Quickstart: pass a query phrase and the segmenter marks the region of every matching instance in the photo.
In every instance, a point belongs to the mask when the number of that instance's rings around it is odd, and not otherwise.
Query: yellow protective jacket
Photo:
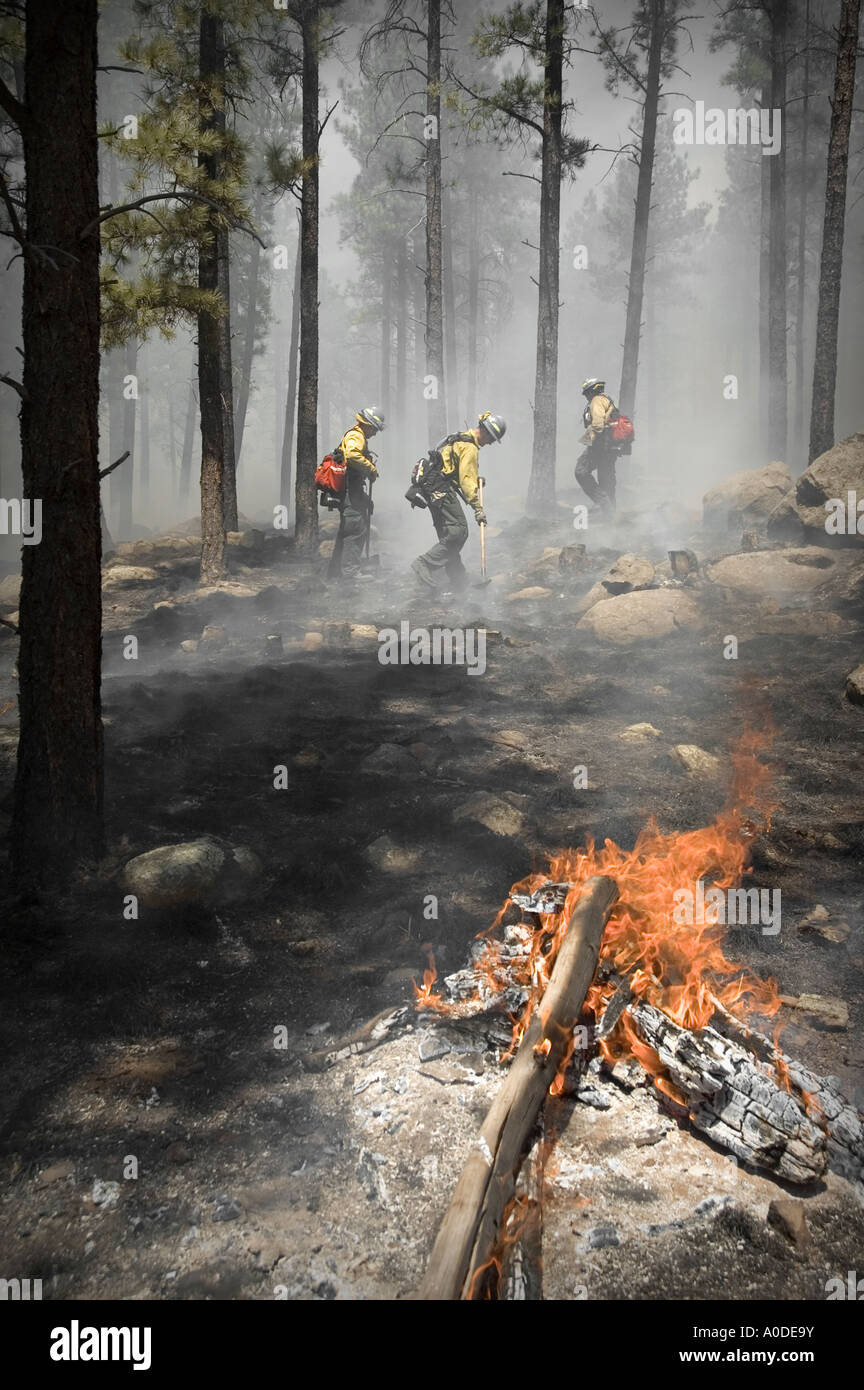
[[[359,422],[343,436],[339,446],[349,469],[361,470],[368,473],[373,473],[376,468],[368,448],[368,441],[365,433]]]
[[[603,435],[612,422],[610,418],[615,409],[614,402],[606,395],[601,392],[591,397],[586,407],[584,418],[586,425],[587,442],[592,443]]]
[[[442,449],[442,475],[455,482],[465,502],[476,512],[480,510],[479,489],[479,450],[476,440],[476,431],[465,431],[471,438],[471,442],[458,440]]]

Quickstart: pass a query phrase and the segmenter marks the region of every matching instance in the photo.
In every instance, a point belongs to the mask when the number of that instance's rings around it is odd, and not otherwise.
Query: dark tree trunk
[[[63,879],[78,860],[98,858],[103,848],[103,742],[100,707],[101,621],[101,555],[98,438],[100,304],[96,100],[97,0],[67,0],[63,7],[29,0],[26,9],[26,109],[22,129],[26,177],[26,230],[30,245],[55,248],[50,257],[25,252],[23,303],[24,388],[27,394],[21,413],[23,496],[42,502],[42,543],[23,546],[20,610],[20,736],[11,833],[11,864],[22,887]]]
[[[759,434],[763,452],[766,456],[770,454],[770,419],[767,404],[770,394],[769,323],[770,297],[770,168],[771,158],[760,154],[760,235],[759,268],[759,379],[760,386]],[[770,90],[763,87],[760,105],[762,109],[768,109],[770,104]]]
[[[806,454],[804,430],[805,406],[804,392],[806,339],[805,334],[806,291],[806,243],[808,196],[808,162],[810,95],[809,91],[810,69],[810,0],[806,0],[803,27],[803,93],[801,115],[801,128],[799,198],[796,259],[797,263],[794,395],[794,454],[799,462],[806,463]]]
[[[478,383],[478,350],[480,259],[478,194],[472,186],[470,193],[470,220],[468,258],[468,301],[467,378],[468,410],[472,413],[480,408],[477,401]]]
[[[785,460],[787,441],[787,272],[785,162],[786,132],[787,0],[773,0],[771,8],[771,113],[780,111],[781,137],[779,152],[766,157],[769,167],[770,214],[769,219],[769,390],[768,405],[769,427],[769,451],[773,459]]]
[[[107,456],[102,460],[104,466],[108,466],[124,453],[124,408],[123,383],[125,364],[125,352],[123,347],[114,347],[105,353],[102,360],[102,387],[103,399],[107,402],[108,424]],[[120,484],[117,474],[125,465],[111,474],[106,482],[112,525],[116,528],[118,520],[117,510],[119,501],[118,488]]]
[[[631,249],[619,407],[624,414],[632,416],[635,410],[650,217],[657,121],[665,27],[665,0],[651,0],[651,24],[639,159],[634,227]]]
[[[241,456],[251,382],[256,332],[258,321],[258,289],[260,274],[260,246],[256,240],[252,244],[246,312],[246,324],[235,427],[235,459],[238,464]]]
[[[302,180],[300,254],[301,260],[300,313],[300,350],[297,419],[297,471],[295,487],[295,534],[298,550],[310,553],[316,545],[318,526],[314,476],[318,462],[317,411],[319,342],[318,337],[318,237],[319,211],[319,77],[318,32],[320,5],[309,0],[302,12],[302,150],[304,169]]]
[[[284,422],[282,439],[280,497],[282,504],[290,508],[291,496],[291,475],[297,398],[298,358],[300,327],[301,275],[301,243],[298,233],[298,244],[295,264],[288,362],[288,377],[284,409]]]
[[[140,465],[138,470],[139,482],[139,500],[142,504],[149,495],[150,479],[150,401],[148,385],[146,381],[140,395]]]
[[[426,350],[425,376],[433,379],[425,388],[435,393],[428,398],[427,422],[430,437],[436,441],[444,437],[447,431],[447,409],[444,364],[442,281],[441,137],[440,120],[441,48],[441,0],[427,0],[427,63],[425,148],[426,154]]]
[[[405,429],[408,368],[408,291],[407,274],[408,250],[405,238],[401,236],[397,248],[396,277],[396,344],[395,415],[396,432],[400,440],[404,437]]]
[[[133,519],[133,496],[135,461],[135,442],[138,386],[137,379],[137,367],[138,347],[137,336],[127,340],[123,352],[123,375],[121,385],[122,411],[122,446],[114,457],[119,457],[121,453],[128,452],[130,458],[110,475],[111,501],[116,536],[121,541],[128,540],[131,534]]]
[[[560,249],[560,193],[562,170],[561,146],[565,7],[564,0],[547,0],[545,30],[544,98],[541,170],[539,281],[532,465],[527,500],[527,512],[538,516],[554,505],[557,440],[557,393]]]
[[[380,404],[385,414],[385,418],[389,418],[391,406],[391,363],[392,341],[392,298],[393,260],[388,248],[383,258],[382,267],[382,306],[380,356]]]
[[[414,365],[414,381],[410,400],[412,420],[420,415],[419,405],[423,402],[423,381],[425,370],[425,232],[419,228],[414,231],[412,284],[413,290]],[[428,409],[424,431],[424,436],[428,430]]]
[[[188,398],[178,488],[179,500],[184,501],[191,495],[191,472],[194,441],[194,434],[196,414],[196,402],[193,384],[190,380],[188,391]]]
[[[454,423],[460,420],[458,383],[459,379],[457,345],[456,304],[453,258],[452,194],[448,188],[442,191],[443,220],[443,283],[446,395],[449,417]]]
[[[849,142],[854,91],[858,32],[861,0],[842,0],[839,28],[828,154],[827,181],[821,254],[810,431],[809,462],[833,446],[838,333],[848,168]]]
[[[219,295],[225,311],[219,315],[203,312],[198,315],[198,367],[202,446],[201,474],[202,582],[213,583],[227,574],[225,532],[236,528],[236,486],[233,450],[233,388],[231,367],[229,246],[227,229],[211,213],[207,233],[199,251],[199,288]],[[200,20],[200,72],[202,84],[224,90],[226,57],[223,19],[204,11]],[[225,110],[208,104],[203,126],[223,136],[225,129]],[[221,152],[199,154],[199,162],[209,179],[217,181],[221,174]]]

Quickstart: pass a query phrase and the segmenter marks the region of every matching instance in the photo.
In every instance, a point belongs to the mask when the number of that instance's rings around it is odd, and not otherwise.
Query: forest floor
[[[734,932],[726,953],[791,996],[810,993],[846,1001],[848,1027],[784,1007],[783,1049],[839,1083],[852,1102],[864,1107],[864,711],[844,699],[845,676],[862,661],[862,627],[840,606],[797,594],[786,603],[720,588],[704,599],[704,626],[622,648],[577,626],[581,599],[625,548],[660,564],[670,544],[687,544],[706,559],[705,538],[679,521],[574,533],[567,509],[543,531],[519,518],[490,539],[493,584],[448,601],[409,597],[383,539],[380,577],[349,598],[320,585],[318,571],[270,532],[232,547],[232,585],[196,589],[194,542],[145,540],[108,563],[104,600],[108,854],[61,899],[4,902],[0,1040],[7,1067],[0,1112],[0,1244],[6,1277],[40,1278],[50,1299],[400,1299],[416,1289],[460,1169],[503,1074],[493,1045],[420,1013],[380,1048],[310,1073],[301,1059],[392,1006],[410,1002],[431,947],[441,976],[466,965],[474,937],[491,923],[512,886],[556,850],[607,837],[628,848],[652,815],[666,831],[710,825],[724,801],[723,777],[688,775],[672,748],[695,744],[729,768],[728,751],[744,727],[760,728],[778,802],[770,832],[753,843],[754,883],[782,889],[782,933]],[[555,1136],[544,1188],[542,1279],[546,1299],[825,1299],[827,1280],[862,1267],[864,1208],[850,1185],[833,1174],[803,1191],[811,1242],[800,1250],[765,1221],[769,1201],[792,1191],[737,1164],[666,1109],[647,1076],[623,1084],[601,1077],[602,1109],[568,1097],[546,1103],[546,1133]],[[207,835],[254,850],[264,869],[254,891],[222,907],[146,910],[126,921],[120,869],[134,854]],[[489,630],[486,669],[380,664],[376,631],[402,623]],[[0,721],[1,831],[8,823],[15,748],[14,635],[1,630]],[[585,566],[563,575],[557,550],[579,540],[587,544]],[[818,904],[839,928],[833,940],[804,923]],[[723,659],[724,636],[739,634],[738,660]],[[127,635],[138,637],[137,660],[122,656]],[[588,767],[588,787],[573,788],[575,766]],[[274,788],[276,766],[288,767],[288,789]],[[542,593],[512,600],[526,584]]]

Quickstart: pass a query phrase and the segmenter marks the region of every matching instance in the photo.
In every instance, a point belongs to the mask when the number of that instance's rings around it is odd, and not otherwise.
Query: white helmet
[[[382,431],[385,427],[385,416],[382,408],[375,406],[367,406],[358,412],[358,417],[378,431]]]

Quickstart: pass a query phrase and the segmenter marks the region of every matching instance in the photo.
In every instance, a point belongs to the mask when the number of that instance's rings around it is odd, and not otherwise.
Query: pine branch
[[[28,115],[26,107],[14,94],[4,81],[0,77],[0,107],[21,130],[26,123]]]
[[[111,206],[88,224],[79,235],[82,240],[98,226],[116,216],[131,211],[140,210],[151,202],[177,199],[197,202],[224,213],[224,208],[218,201],[200,193],[186,190],[178,190],[155,194],[147,195],[135,201],[117,206]],[[262,248],[266,249],[265,243],[252,229],[242,222],[233,221],[234,229],[243,231],[255,239]]]

